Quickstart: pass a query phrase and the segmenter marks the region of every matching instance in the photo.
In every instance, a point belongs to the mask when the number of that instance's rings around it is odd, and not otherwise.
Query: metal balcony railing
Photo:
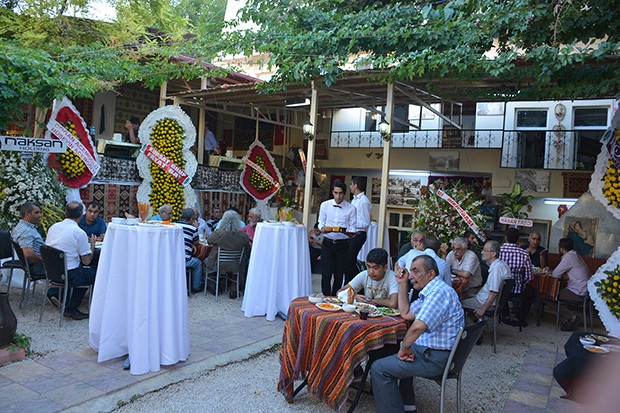
[[[568,130],[512,130],[490,129],[427,129],[404,132],[392,132],[391,137],[391,147],[396,148],[462,148],[501,149],[501,167],[516,168],[556,169],[571,170],[576,169],[593,170],[595,161],[600,149],[600,142],[592,137],[592,131]],[[330,146],[338,148],[380,148],[385,143],[378,131],[335,131],[330,134],[331,139]]]

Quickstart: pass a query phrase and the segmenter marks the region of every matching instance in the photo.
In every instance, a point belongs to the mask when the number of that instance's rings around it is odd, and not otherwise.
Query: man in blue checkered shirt
[[[374,390],[376,410],[382,413],[391,412],[416,411],[413,389],[406,388],[408,394],[401,394],[398,384],[399,379],[411,377],[431,377],[441,375],[444,369],[452,347],[455,341],[459,328],[464,327],[464,314],[457,295],[454,289],[437,276],[439,272],[435,260],[427,255],[421,255],[412,261],[408,278],[412,281],[413,288],[419,291],[419,298],[409,305],[407,279],[401,274],[396,276],[399,284],[398,298],[401,317],[413,321],[400,345],[398,354],[386,357],[375,361],[371,368],[372,385]]]

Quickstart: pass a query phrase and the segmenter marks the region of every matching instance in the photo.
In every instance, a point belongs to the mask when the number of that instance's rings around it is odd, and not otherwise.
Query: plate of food
[[[322,303],[324,300],[324,295],[321,293],[314,293],[309,296],[308,295],[308,300],[312,303],[318,304],[316,303]]]
[[[612,352],[620,352],[620,347],[619,345],[609,344],[604,344],[600,346],[604,348],[605,348],[611,351]]]
[[[325,297],[324,300],[326,303],[337,304],[341,304],[344,302],[339,299],[335,297]]]
[[[327,311],[337,311],[341,310],[341,307],[337,305],[325,302],[323,303],[316,303],[315,305],[322,310]]]
[[[378,307],[377,310],[381,312],[384,315],[392,316],[396,316],[400,315],[400,311],[398,309],[394,309],[387,307]]]
[[[597,342],[601,343],[605,343],[609,341],[609,338],[606,337],[602,335],[593,334],[589,334],[584,337],[588,338],[593,339]]]
[[[585,336],[581,337],[579,339],[582,345],[595,345],[596,341],[595,339]]]
[[[593,353],[600,354],[605,354],[610,352],[610,350],[606,348],[601,346],[591,345],[584,345],[583,347],[588,351]]]

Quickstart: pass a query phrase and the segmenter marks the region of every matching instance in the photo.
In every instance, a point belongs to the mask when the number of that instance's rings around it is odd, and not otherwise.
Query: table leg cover
[[[89,340],[91,347],[99,351],[98,362],[130,354],[131,374],[142,374],[160,370],[160,365],[170,365],[187,359],[190,353],[188,310],[182,228],[178,227],[135,227],[111,224],[106,234],[100,258],[93,296],[89,327]]]
[[[298,297],[307,296],[312,293],[312,283],[308,241],[305,227],[301,226],[288,227],[279,224],[259,223],[256,230],[250,258],[242,308],[246,317],[261,316],[266,315],[266,320],[273,321],[278,312],[287,313],[291,301]]]
[[[406,333],[407,323],[401,317],[378,317],[364,321],[348,313],[322,311],[304,297],[292,301],[285,326],[280,354],[281,364],[278,389],[292,403],[295,380],[308,379],[307,391],[319,398],[330,407],[339,411],[347,401],[348,388],[354,379],[353,369],[367,359],[369,351],[378,349],[387,344],[396,344]]]

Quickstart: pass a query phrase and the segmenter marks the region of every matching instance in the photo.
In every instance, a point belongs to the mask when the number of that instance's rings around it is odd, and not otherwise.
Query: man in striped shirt
[[[506,263],[510,268],[512,277],[515,281],[515,286],[513,290],[511,298],[519,298],[520,307],[514,308],[515,312],[516,324],[525,326],[525,320],[535,297],[535,292],[531,286],[532,274],[532,264],[528,253],[516,244],[519,238],[519,231],[515,228],[509,228],[506,233],[505,237],[505,241],[500,248],[500,259]]]
[[[194,210],[191,208],[187,208],[182,211],[180,219],[177,223],[179,225],[183,228],[186,269],[191,269],[192,273],[192,279],[191,292],[196,293],[204,290],[204,286],[202,283],[202,261],[198,258],[192,256],[193,246],[198,244],[199,240],[198,232],[196,227],[192,222],[194,218]]]

